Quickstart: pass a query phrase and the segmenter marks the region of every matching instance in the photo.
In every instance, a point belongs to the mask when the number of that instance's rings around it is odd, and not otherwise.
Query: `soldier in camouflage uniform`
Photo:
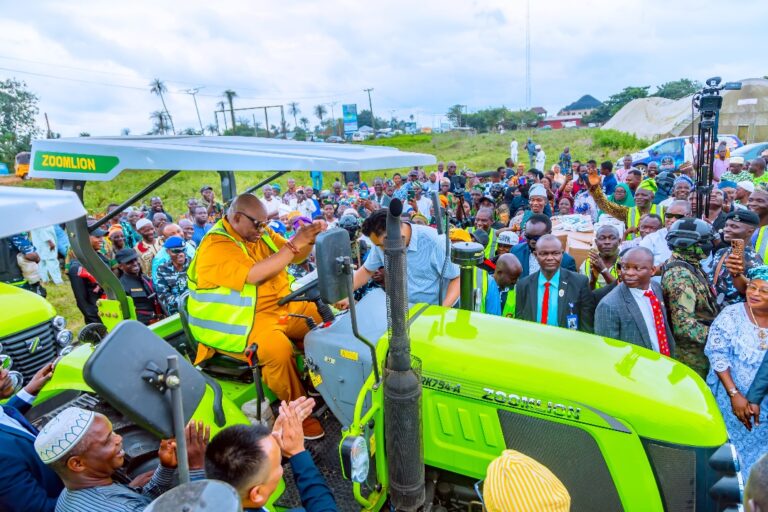
[[[669,318],[676,345],[676,358],[691,368],[704,378],[709,370],[709,363],[704,351],[710,326],[718,312],[716,299],[706,276],[701,268],[701,262],[711,251],[713,235],[711,227],[703,220],[686,218],[675,222],[670,228],[667,240],[673,252],[671,258],[664,266],[662,277],[662,290],[669,314]]]

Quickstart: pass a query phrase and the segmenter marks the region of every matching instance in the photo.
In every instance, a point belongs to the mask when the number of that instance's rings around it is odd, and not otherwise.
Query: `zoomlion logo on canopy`
[[[66,153],[42,152],[37,152],[35,158],[33,166],[35,170],[43,171],[72,172],[80,172],[104,174],[109,172],[116,167],[119,162],[118,158],[113,156],[89,155]]]

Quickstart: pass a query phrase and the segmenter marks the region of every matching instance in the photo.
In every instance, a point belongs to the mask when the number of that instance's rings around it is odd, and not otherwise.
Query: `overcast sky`
[[[178,129],[198,126],[192,98],[181,90],[202,86],[198,99],[204,126],[213,122],[215,106],[225,88],[237,91],[236,108],[299,102],[303,114],[315,125],[314,104],[336,102],[335,113],[340,118],[341,103],[358,103],[358,109],[368,108],[364,88],[371,87],[374,111],[380,117],[416,115],[421,125],[431,126],[453,103],[467,104],[470,111],[499,104],[515,109],[525,106],[525,0],[388,0],[377,2],[342,0],[304,1],[254,1],[133,0],[120,2],[103,0],[41,1],[0,0],[0,78],[22,78],[40,98],[40,111],[48,113],[53,130],[70,137],[84,130],[94,135],[118,135],[123,127],[138,135],[151,129],[150,112],[161,109],[160,99],[149,92],[149,81],[156,76],[168,84],[167,105]],[[535,0],[531,1],[532,103],[554,112],[588,92],[601,100],[628,85],[656,85],[683,77],[701,80],[716,74],[731,81],[768,74],[765,64],[767,0],[741,0],[737,2],[648,0]],[[279,120],[278,111],[271,111],[270,125]]]

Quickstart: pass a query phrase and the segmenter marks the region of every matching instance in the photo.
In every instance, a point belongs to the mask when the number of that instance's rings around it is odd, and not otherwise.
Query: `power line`
[[[117,87],[123,89],[148,90],[145,86],[129,85],[101,82],[79,78],[73,78],[45,73],[0,67],[1,70],[41,77],[109,87]],[[0,59],[5,59],[73,70],[128,78],[135,80],[145,80],[149,82],[155,78],[150,78],[107,71],[102,71],[60,64],[0,55]],[[280,100],[284,99],[303,100],[330,98],[355,94],[356,90],[328,93],[320,93],[308,96],[298,97],[299,92],[295,95],[285,94],[279,97],[271,96],[251,97],[241,96],[242,99],[257,100]],[[181,80],[162,80],[166,83],[185,86],[194,85],[194,83]],[[232,88],[231,85],[213,84],[208,84],[204,87],[212,88],[217,87],[225,89]],[[262,91],[251,87],[242,86],[233,88],[243,91]],[[218,98],[222,95],[214,94],[201,94],[197,95],[212,98]],[[168,91],[169,94],[186,94],[186,91]]]

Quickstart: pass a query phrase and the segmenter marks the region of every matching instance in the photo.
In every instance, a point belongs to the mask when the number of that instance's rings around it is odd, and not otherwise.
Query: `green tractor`
[[[616,340],[469,311],[407,302],[405,253],[399,233],[399,212],[395,201],[388,219],[386,292],[370,292],[353,308],[315,327],[306,336],[302,365],[326,404],[319,413],[328,436],[310,447],[335,494],[340,510],[481,510],[478,493],[489,462],[506,449],[515,449],[543,463],[563,482],[571,495],[573,511],[721,511],[739,503],[741,487],[734,455],[719,411],[705,383],[687,367],[659,354]],[[32,414],[40,424],[61,408],[74,404],[107,412],[124,441],[128,477],[152,467],[157,442],[151,420],[135,413],[140,396],[120,395],[107,384],[89,385],[84,377],[99,369],[99,354],[110,352],[143,368],[148,353],[121,333],[131,332],[136,340],[133,306],[114,275],[89,247],[87,230],[99,227],[180,172],[204,169],[277,170],[276,174],[246,190],[252,191],[289,170],[361,171],[433,164],[435,157],[401,152],[385,147],[345,146],[236,137],[126,137],[42,140],[34,143],[31,176],[56,179],[57,188],[76,192],[82,198],[88,181],[107,181],[125,170],[172,169],[90,228],[82,217],[66,225],[76,255],[108,292],[99,309],[109,334],[100,326],[87,326],[80,336],[80,343],[58,362],[54,377],[39,396]],[[197,368],[207,383],[185,415],[208,422],[215,432],[229,424],[248,422],[240,407],[256,396],[252,369],[239,361],[218,357]],[[328,305],[350,294],[349,238],[344,230],[331,230],[317,237],[317,276],[282,300],[311,300],[330,316]],[[147,339],[164,340],[181,356],[193,355],[197,342],[187,331],[183,306],[180,313],[144,329]],[[219,170],[223,199],[229,202],[236,194],[234,172]],[[289,486],[276,492],[277,507],[298,505]],[[471,267],[462,268],[462,280],[471,279]]]
[[[72,332],[66,328],[66,320],[57,314],[54,308],[46,299],[24,287],[26,283],[16,262],[17,252],[10,242],[11,236],[40,227],[70,220],[85,215],[85,209],[74,194],[46,190],[11,187],[0,187],[0,218],[4,219],[0,227],[0,309],[3,313],[0,325],[0,362],[6,369],[11,368],[14,387],[21,387],[29,381],[38,369],[51,360],[74,339]]]

